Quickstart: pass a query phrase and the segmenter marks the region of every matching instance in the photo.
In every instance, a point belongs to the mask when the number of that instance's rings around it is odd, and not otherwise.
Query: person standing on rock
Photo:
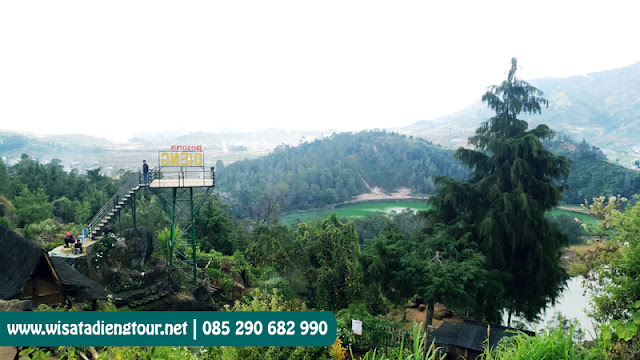
[[[146,185],[148,185],[148,177],[149,167],[145,160],[143,160],[143,183]]]

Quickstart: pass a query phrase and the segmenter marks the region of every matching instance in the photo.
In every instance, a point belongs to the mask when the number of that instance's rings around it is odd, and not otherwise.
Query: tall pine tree
[[[475,317],[489,321],[499,321],[500,313],[505,310],[533,320],[550,303],[558,298],[568,277],[561,265],[561,252],[568,244],[568,238],[544,218],[544,212],[559,205],[563,188],[555,183],[556,179],[568,176],[570,160],[553,154],[542,146],[541,140],[552,136],[553,132],[545,124],[529,130],[527,122],[517,118],[520,113],[533,114],[540,113],[542,106],[548,104],[541,91],[516,77],[517,61],[514,57],[507,79],[499,85],[491,86],[481,99],[495,112],[495,116],[483,123],[468,141],[475,149],[458,148],[454,156],[474,171],[468,181],[460,182],[442,177],[437,178],[437,193],[431,198],[432,209],[427,213],[429,232],[446,231],[456,237],[468,232],[486,257],[487,270],[492,274],[491,281],[476,301]]]

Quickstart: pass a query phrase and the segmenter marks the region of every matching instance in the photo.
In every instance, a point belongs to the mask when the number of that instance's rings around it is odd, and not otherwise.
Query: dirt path
[[[405,319],[402,324],[403,328],[407,330],[411,330],[415,321],[422,327],[426,319],[426,311],[421,311],[416,308],[409,308],[405,309],[406,315]],[[438,328],[444,321],[450,322],[463,322],[464,318],[456,315],[452,317],[445,319],[437,319],[434,317],[431,324]],[[389,314],[384,316],[388,318],[394,320],[401,320],[403,316],[403,308],[397,308],[392,310]],[[441,304],[436,304],[436,307],[441,307]]]
[[[13,360],[16,354],[16,348],[12,346],[0,346],[0,360]]]
[[[585,209],[578,205],[562,205],[558,207],[558,208],[562,210],[577,212],[587,214],[589,214],[589,212]]]
[[[375,188],[371,188],[369,193],[363,194],[356,196],[354,201],[379,200],[405,199],[426,199],[426,197],[416,197],[412,196],[412,189],[404,187],[396,189],[396,191],[391,193],[386,193],[378,187],[373,187]]]

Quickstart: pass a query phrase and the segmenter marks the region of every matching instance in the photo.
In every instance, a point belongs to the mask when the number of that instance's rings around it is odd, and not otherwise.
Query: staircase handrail
[[[131,175],[131,176],[111,198],[105,204],[96,214],[89,223],[90,235],[93,230],[104,218],[118,203],[122,198],[123,196],[133,190],[136,186],[140,184],[140,171],[139,171]]]

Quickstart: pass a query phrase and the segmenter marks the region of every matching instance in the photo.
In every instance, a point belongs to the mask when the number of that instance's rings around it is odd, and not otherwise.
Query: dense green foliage
[[[557,299],[568,276],[560,263],[561,250],[568,244],[567,237],[545,219],[544,213],[558,205],[561,199],[562,189],[554,182],[568,175],[569,160],[555,155],[543,147],[541,140],[549,137],[554,133],[544,124],[528,131],[528,123],[516,117],[521,113],[540,113],[542,105],[548,104],[540,91],[515,76],[517,66],[514,58],[507,79],[500,85],[490,87],[483,99],[496,115],[480,126],[469,142],[475,149],[459,148],[454,155],[473,170],[471,177],[463,182],[443,177],[436,179],[437,193],[430,199],[431,209],[427,211],[428,226],[427,233],[434,237],[443,232],[451,239],[465,240],[473,248],[477,245],[486,259],[486,268],[491,274],[475,305],[474,313],[477,318],[497,321],[503,308],[532,320],[550,302]]]
[[[21,160],[13,166],[7,167],[0,162],[0,179],[5,179],[0,184],[0,201],[4,210],[4,217],[0,216],[0,221],[19,231],[30,240],[37,240],[48,248],[62,240],[64,232],[69,231],[76,235],[86,226],[93,215],[109,200],[125,179],[129,178],[132,174],[127,172],[118,172],[116,177],[108,177],[103,175],[100,168],[87,171],[85,175],[80,175],[76,169],[69,172],[64,172],[59,161],[55,159],[47,164],[41,164],[23,153]],[[157,198],[147,191],[141,191],[136,194],[137,210],[137,226],[149,229],[161,228],[169,224],[168,219],[161,207]],[[133,227],[133,217],[128,205],[114,220],[119,229]]]
[[[585,199],[589,199],[603,195],[607,197],[619,195],[630,198],[635,194],[640,192],[640,173],[612,163],[591,158],[579,159],[572,162],[570,175],[566,181],[567,187],[564,198],[564,202],[574,204],[584,203]]]
[[[590,270],[587,276],[587,284],[593,293],[591,316],[597,320],[605,323],[602,327],[602,336],[609,346],[611,358],[627,359],[634,354],[640,353],[640,229],[638,225],[640,221],[640,203],[636,203],[623,213],[614,211],[611,222],[615,231],[606,246],[599,247],[596,256],[591,257],[592,261],[589,265]]]
[[[355,226],[351,221],[344,224],[339,222],[335,214],[331,214],[326,220],[313,224],[300,224],[297,230],[295,243],[298,251],[302,250],[301,265],[304,274],[309,284],[310,296],[313,301],[314,307],[334,311],[347,307],[350,303],[360,298],[360,281],[356,263],[360,250]]]
[[[603,196],[607,197],[619,195],[629,198],[640,191],[640,173],[607,160],[601,149],[588,143],[584,140],[580,142],[565,134],[558,134],[552,139],[548,139],[543,142],[546,148],[558,155],[566,156],[572,160],[570,173],[567,179],[559,182],[566,186],[563,195],[563,202],[573,204],[581,204],[586,200]]]
[[[426,337],[420,325],[414,324],[411,335],[407,337],[403,336],[399,347],[380,349],[377,348],[366,353],[362,356],[361,360],[443,360],[447,358],[446,355],[439,355],[440,348],[436,348],[434,344],[430,344],[426,343]]]
[[[485,268],[485,259],[468,240],[468,235],[456,239],[443,231],[431,237],[419,234],[409,237],[399,232],[394,224],[388,222],[379,237],[373,240],[363,251],[361,259],[366,284],[371,285],[393,303],[400,304],[407,301],[413,294],[418,294],[424,302],[429,304],[428,324],[430,322],[435,302],[441,302],[461,313],[466,313],[473,309],[477,295],[487,283],[488,272]]]
[[[405,237],[409,238],[425,226],[424,218],[417,216],[416,212],[408,208],[398,212],[392,211],[388,214],[384,214],[380,212],[367,215],[362,218],[355,218],[351,219],[356,226],[358,233],[360,245],[368,244],[372,240],[380,235],[383,229],[389,224],[393,224],[394,228]]]
[[[583,237],[587,235],[586,231],[583,228],[579,222],[575,221],[575,216],[562,214],[560,215],[546,215],[547,222],[548,221],[556,226],[557,229],[567,236],[569,244],[573,245],[585,243]]]
[[[235,347],[207,348],[207,356],[200,357],[206,359],[236,359],[259,360],[265,359],[269,360],[308,359],[329,359],[327,348],[319,347],[256,347],[248,346],[246,347]],[[235,311],[303,311],[308,310],[304,307],[298,307],[288,302],[276,293],[274,294],[265,293],[260,290],[256,290],[255,292],[248,295],[241,301],[236,302],[232,310]]]
[[[237,237],[235,233],[236,225],[230,217],[227,206],[219,201],[215,194],[209,200],[200,210],[197,214],[195,219],[196,229],[196,234],[201,250],[207,252],[214,249],[228,255],[233,254],[237,246]]]
[[[346,201],[357,195],[368,192],[368,188],[379,187],[391,193],[400,187],[408,187],[419,193],[428,194],[434,190],[433,177],[442,174],[460,179],[468,173],[453,159],[451,151],[441,149],[424,140],[411,138],[393,133],[370,131],[355,134],[347,133],[336,134],[324,139],[302,144],[296,147],[282,146],[269,155],[262,158],[234,163],[220,171],[217,176],[221,191],[230,193],[238,204],[237,211],[247,218],[263,207],[268,207],[271,199],[259,199],[266,194],[280,193],[279,206],[282,211],[314,208]]]
[[[570,204],[581,204],[587,199],[603,196],[609,197],[619,195],[629,198],[640,191],[640,173],[607,160],[601,149],[588,143],[584,139],[580,142],[575,141],[572,137],[565,134],[557,134],[554,138],[543,141],[545,147],[558,155],[566,156],[572,160],[570,172],[568,178],[559,182],[566,186],[563,195],[563,202]]]
[[[373,348],[391,348],[400,336],[405,335],[409,335],[408,331],[404,330],[400,321],[391,321],[387,319],[376,316],[368,312],[365,305],[361,303],[351,303],[348,308],[340,310],[336,313],[336,317],[339,336],[343,339],[344,344],[354,351],[366,351]],[[352,319],[359,319],[362,323],[362,335],[357,335],[353,333],[352,324]]]
[[[0,186],[0,194],[17,204],[17,222],[20,227],[53,216],[53,201],[58,200],[63,201],[63,218],[70,222],[86,222],[91,215],[100,208],[117,188],[119,181],[100,175],[100,169],[87,171],[87,175],[79,175],[75,170],[68,173],[63,170],[59,162],[54,159],[48,164],[43,165],[23,154],[21,160],[14,166],[7,168],[4,164],[0,165],[0,179],[5,179]]]
[[[519,360],[542,359],[561,359],[572,360],[603,359],[602,354],[598,348],[589,350],[579,344],[574,342],[574,328],[564,329],[559,326],[532,336],[520,333],[511,337],[505,337],[491,350],[486,349],[482,359],[491,360]]]

